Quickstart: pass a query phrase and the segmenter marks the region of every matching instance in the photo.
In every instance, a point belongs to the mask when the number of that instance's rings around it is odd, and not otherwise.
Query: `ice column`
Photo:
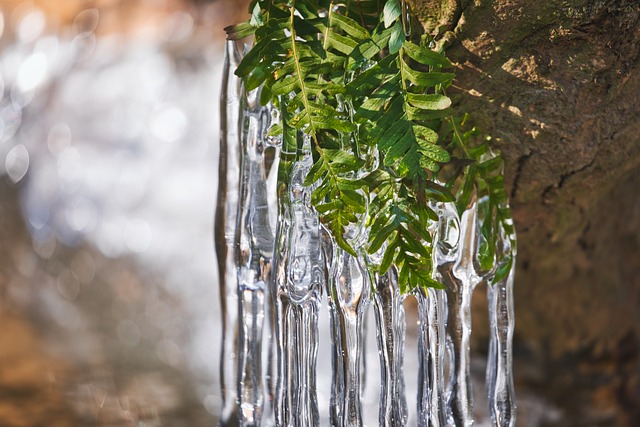
[[[274,244],[274,234],[271,224],[271,215],[267,185],[269,172],[265,151],[267,147],[266,135],[271,117],[268,107],[262,107],[259,102],[260,88],[244,94],[243,100],[241,169],[238,207],[236,219],[235,252],[238,280],[238,289],[239,341],[237,382],[239,409],[239,424],[243,426],[257,426],[262,424],[263,418],[271,415],[264,413],[265,399],[264,374],[262,365],[263,355],[263,329],[268,312],[265,308],[265,302],[269,294],[268,286],[271,276],[271,268]]]
[[[330,415],[332,426],[351,427],[362,426],[362,411],[360,398],[361,392],[361,370],[364,346],[363,341],[364,317],[369,297],[370,284],[367,273],[360,258],[352,256],[334,244],[331,263],[329,286],[329,302],[332,339],[332,358],[333,374]]]
[[[471,322],[471,300],[474,289],[482,280],[476,269],[477,244],[479,228],[477,224],[477,205],[476,198],[472,197],[467,207],[462,213],[460,221],[460,240],[457,246],[455,264],[442,275],[442,283],[446,287],[448,306],[447,331],[452,344],[451,361],[451,380],[448,404],[453,421],[456,426],[469,427],[474,424],[472,384],[470,374],[470,340],[472,327]]]
[[[308,136],[302,137],[301,147],[298,147],[298,136],[294,132],[283,137],[278,194],[279,212],[276,251],[276,270],[274,275],[278,364],[276,396],[276,423],[280,426],[294,426],[307,427],[319,425],[316,383],[316,363],[318,343],[318,313],[326,280],[326,270],[322,245],[322,237],[318,214],[310,205],[310,197],[313,187],[304,187],[303,183],[312,163]]]
[[[220,300],[222,316],[222,336],[220,360],[220,379],[223,404],[220,422],[221,427],[238,425],[236,395],[236,381],[238,345],[237,335],[238,331],[237,300],[238,295],[235,257],[233,248],[236,226],[235,217],[238,204],[239,171],[240,163],[240,139],[239,124],[241,89],[242,84],[241,79],[235,76],[234,72],[240,60],[240,55],[234,41],[227,41],[222,78],[220,105],[220,134],[217,200],[215,214],[214,238],[218,269]]]
[[[419,363],[418,378],[418,394],[417,399],[418,423],[419,427],[447,427],[447,413],[446,409],[444,367],[446,347],[445,323],[446,311],[446,294],[440,289],[420,289],[415,293],[418,304],[419,329],[418,334],[418,359]]]
[[[399,291],[397,272],[393,265],[385,274],[381,275],[376,273],[374,277],[375,285],[374,301],[377,329],[377,335],[381,372],[381,385],[379,415],[379,425],[386,427],[396,427],[405,425],[408,418],[408,412],[405,394],[405,386],[403,366],[406,328],[405,313],[403,305],[404,297]]]
[[[503,260],[497,264],[493,272],[487,276],[490,336],[486,381],[489,404],[489,411],[493,426],[499,427],[516,427],[516,404],[513,380],[512,341],[515,323],[514,317],[513,289],[515,268],[511,268],[506,276],[493,283],[497,272],[509,266],[505,264],[509,262],[515,265],[516,249],[513,245],[514,237],[508,235],[502,226],[500,226],[496,247],[497,258]]]

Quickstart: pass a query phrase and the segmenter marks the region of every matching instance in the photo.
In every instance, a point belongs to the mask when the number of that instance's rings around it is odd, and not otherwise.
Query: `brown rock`
[[[492,135],[507,160],[506,177],[519,237],[519,254],[516,281],[516,365],[519,385],[537,388],[573,417],[555,425],[637,426],[640,422],[640,310],[640,97],[640,4],[634,0],[586,1],[582,0],[558,1],[479,0],[463,2],[448,24],[455,32],[448,53],[458,64],[459,108],[471,113],[475,125]],[[431,12],[422,19],[430,27],[437,12]],[[449,8],[449,2],[442,1],[444,9]],[[473,325],[479,333],[482,325]]]

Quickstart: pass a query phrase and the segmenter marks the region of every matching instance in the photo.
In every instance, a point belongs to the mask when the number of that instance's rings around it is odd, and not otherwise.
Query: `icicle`
[[[402,24],[405,36],[408,38],[411,36],[412,27],[411,29],[411,12],[408,4],[405,0],[401,0],[401,16]]]
[[[446,307],[446,296],[443,290],[431,289],[427,290],[421,289],[415,294],[418,302],[419,329],[418,342],[419,360],[418,383],[418,426],[423,427],[447,427],[447,416],[444,389],[444,364],[446,348],[445,329]]]
[[[493,284],[494,273],[487,276],[490,335],[489,352],[488,356],[486,381],[489,403],[489,411],[493,427],[516,427],[516,403],[513,379],[512,348],[512,341],[515,324],[514,317],[513,290],[515,269],[513,266],[507,276]],[[497,256],[503,260],[496,265],[495,273],[502,267],[501,263],[510,262],[514,267],[516,256],[516,248],[512,247],[511,239],[516,239],[512,236],[507,236],[504,229],[500,225],[497,242]]]
[[[507,277],[495,284],[488,286],[490,333],[490,340],[487,370],[487,386],[489,401],[489,410],[493,426],[500,427],[516,427],[516,406],[512,368],[512,338],[514,329],[513,292],[514,271],[513,269]]]
[[[275,392],[276,394],[277,362],[275,305],[273,301],[273,270],[267,290],[269,294],[265,301],[266,307],[265,313],[266,317],[265,322],[268,326],[268,333],[266,337],[266,363],[265,382],[267,394],[265,402],[264,420],[266,426],[275,426],[274,414]],[[272,137],[266,134],[272,126],[279,122],[279,112],[271,102],[266,106],[265,117],[265,123],[269,123],[264,128],[265,133],[264,138],[265,142],[268,147],[265,151],[265,167],[268,171],[266,185],[269,210],[269,222],[272,230],[277,230],[278,212],[277,182],[282,136]],[[275,255],[271,264],[275,266]]]
[[[276,395],[276,424],[280,426],[317,426],[319,422],[316,385],[316,363],[318,343],[318,313],[326,278],[326,272],[321,242],[322,237],[318,214],[310,205],[310,196],[313,189],[302,185],[312,163],[308,137],[305,136],[302,150],[297,153],[299,158],[290,165],[284,164],[281,178],[289,181],[280,181],[278,235],[276,250],[277,258],[274,277],[278,350],[278,373]],[[283,148],[283,162],[289,162],[293,153]],[[284,170],[290,167],[290,176]]]
[[[471,304],[471,300],[474,289],[481,280],[476,270],[477,224],[477,206],[475,198],[472,198],[460,221],[460,239],[456,253],[456,260],[452,268],[443,275],[442,279],[446,289],[448,301],[448,314],[447,329],[452,345],[452,381],[448,404],[453,421],[456,426],[469,427],[474,424],[473,411],[473,396],[470,369]]]
[[[360,391],[361,397],[365,395],[367,384],[367,360],[366,355],[364,352],[367,347],[367,339],[369,323],[368,317],[365,312],[363,316],[361,328],[362,332],[361,331],[362,342],[361,346],[363,350],[362,357],[360,357]],[[369,283],[371,283],[371,279],[369,274]],[[366,273],[366,267],[362,267],[364,268]]]
[[[269,124],[268,109],[259,105],[260,88],[245,94],[242,124],[242,143],[243,149],[241,161],[240,196],[238,207],[235,246],[238,280],[240,326],[237,382],[240,426],[261,426],[264,407],[264,393],[262,363],[263,353],[262,335],[265,315],[265,297],[268,293],[267,285],[271,275],[271,258],[273,254],[274,234],[271,228],[267,186],[267,171],[264,157],[266,128]]]
[[[237,284],[236,267],[233,247],[236,225],[232,218],[235,218],[238,202],[240,137],[239,130],[240,101],[241,93],[241,80],[233,74],[240,61],[240,55],[234,41],[227,41],[222,78],[220,105],[220,133],[218,190],[215,217],[215,246],[218,268],[218,274],[222,319],[222,338],[220,360],[220,376],[222,399],[223,403],[220,423],[221,427],[238,425],[235,381],[236,377],[238,347]]]
[[[406,326],[405,319],[405,313],[403,305],[404,297],[400,292],[397,281],[397,273],[394,266],[383,275],[375,274],[375,292],[374,297],[377,328],[377,336],[381,370],[381,385],[379,415],[379,426],[395,427],[407,425],[408,411],[405,393],[405,387],[403,367]]]
[[[367,274],[364,269],[361,260],[345,252],[336,245],[333,251],[329,289],[329,301],[332,337],[332,347],[333,377],[331,399],[331,422],[333,426],[352,427],[362,426],[362,411],[360,398],[361,390],[361,360],[363,356],[363,325],[365,310],[368,303],[370,285]]]

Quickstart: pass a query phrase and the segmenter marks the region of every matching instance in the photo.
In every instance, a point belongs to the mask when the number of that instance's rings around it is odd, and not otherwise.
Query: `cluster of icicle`
[[[259,104],[259,89],[245,94],[240,80],[233,73],[241,57],[234,42],[227,43],[221,102],[221,134],[215,238],[219,270],[223,331],[220,372],[223,403],[220,426],[319,426],[320,420],[316,386],[316,362],[319,344],[318,317],[324,294],[327,298],[331,325],[332,384],[329,420],[332,426],[362,426],[362,388],[364,315],[371,304],[375,312],[381,375],[379,426],[406,426],[408,414],[403,365],[406,326],[402,295],[398,289],[397,272],[393,267],[383,276],[371,271],[366,254],[354,258],[338,247],[321,224],[309,201],[313,187],[302,186],[312,162],[308,138],[301,134],[297,153],[282,153],[279,139],[266,136],[277,113],[272,105],[264,107]],[[473,290],[481,281],[491,282],[495,271],[481,271],[476,258],[485,199],[475,197],[460,217],[453,203],[433,204],[441,219],[429,226],[434,238],[434,278],[445,286],[445,290],[421,289],[413,293],[419,304],[417,422],[420,427],[469,426],[474,425],[469,348],[471,329],[470,304]],[[515,427],[515,401],[512,378],[511,341],[513,332],[512,273],[487,288],[491,331],[486,382],[492,426]],[[516,256],[507,236],[502,232],[497,253]],[[350,242],[356,247],[367,240],[362,227],[350,230]],[[287,175],[278,175],[279,159],[286,157],[292,162]]]

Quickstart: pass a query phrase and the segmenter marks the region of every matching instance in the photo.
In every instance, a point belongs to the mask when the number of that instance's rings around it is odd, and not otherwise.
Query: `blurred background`
[[[244,1],[118,0],[57,0],[27,1],[1,0],[0,9],[0,426],[144,426],[215,425],[220,406],[217,378],[219,321],[212,237],[213,204],[215,199],[219,84],[224,42],[223,27],[244,19]]]

